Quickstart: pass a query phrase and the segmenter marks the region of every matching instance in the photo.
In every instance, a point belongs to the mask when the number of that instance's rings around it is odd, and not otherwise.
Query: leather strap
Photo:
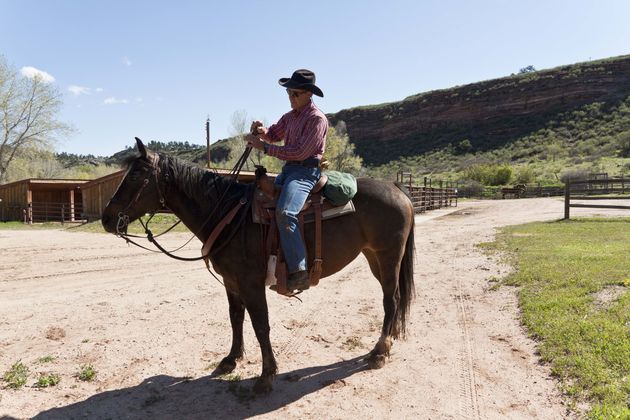
[[[318,284],[322,271],[322,256],[321,252],[322,230],[322,198],[320,194],[316,194],[313,198],[312,202],[315,218],[315,252],[313,265],[310,271],[310,285],[314,286]]]
[[[214,243],[218,237],[227,225],[233,220],[235,216],[241,208],[247,202],[245,198],[242,198],[236,206],[226,214],[221,221],[217,224],[204,244],[201,251],[202,256],[208,257]]]

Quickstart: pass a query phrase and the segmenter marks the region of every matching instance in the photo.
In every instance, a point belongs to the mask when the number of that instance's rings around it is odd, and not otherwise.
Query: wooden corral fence
[[[542,186],[539,184],[519,184],[512,187],[502,187],[500,191],[502,199],[511,198],[528,198],[541,197],[562,196],[564,193],[564,188],[560,186]]]
[[[81,222],[81,186],[88,181],[82,180],[56,179],[25,179],[0,186],[0,221],[22,221],[26,223],[34,223],[52,221],[63,222]]]
[[[564,188],[561,186],[542,186],[539,184],[527,184],[523,193],[521,197],[525,198],[542,197],[562,196],[564,193]]]
[[[565,185],[565,198],[564,219],[570,219],[570,207],[579,208],[630,209],[630,205],[621,205],[586,203],[576,203],[571,201],[622,200],[630,200],[630,178],[618,177],[620,178],[595,179],[567,181]]]
[[[397,181],[404,185],[408,188],[411,197],[415,212],[418,213],[450,206],[457,206],[458,195],[457,194],[457,188],[452,185],[452,183],[440,181],[434,184],[431,179],[425,177],[423,181],[423,185],[414,185],[412,173],[399,171],[397,174]]]

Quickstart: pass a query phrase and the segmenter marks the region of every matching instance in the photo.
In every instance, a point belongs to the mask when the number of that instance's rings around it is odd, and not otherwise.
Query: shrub
[[[20,388],[25,385],[29,374],[29,368],[19,361],[14,363],[10,369],[3,375],[3,380],[7,383],[7,387],[16,389]]]
[[[572,181],[580,179],[587,179],[590,172],[586,170],[582,169],[569,169],[562,172],[560,176],[560,181],[566,184],[567,181]]]
[[[481,183],[481,184],[493,186],[508,184],[512,176],[512,169],[506,165],[498,166],[500,165],[472,165],[464,171],[465,178]]]
[[[61,380],[61,377],[57,374],[52,373],[48,374],[41,374],[36,384],[35,383],[35,387],[43,388],[57,385]]]
[[[96,375],[96,371],[94,370],[93,366],[89,365],[82,365],[80,371],[77,376],[80,380],[85,381],[92,381]]]
[[[617,145],[619,148],[619,155],[624,158],[630,157],[630,131],[626,131],[617,135]]]
[[[529,166],[522,166],[517,169],[514,177],[514,181],[519,184],[526,184],[534,182],[535,178],[535,174],[533,169]]]

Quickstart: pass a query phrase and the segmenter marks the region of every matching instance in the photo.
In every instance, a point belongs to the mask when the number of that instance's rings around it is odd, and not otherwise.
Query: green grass
[[[174,214],[156,214],[151,220],[149,224],[149,228],[155,236],[165,231],[176,223],[179,219]],[[71,228],[71,231],[101,233],[106,233],[102,226],[101,222],[100,220],[92,222]],[[144,228],[142,226],[137,220],[128,227],[128,233],[139,235],[145,234]],[[181,223],[169,232],[190,232],[186,226],[182,223]],[[144,217],[145,223],[148,217]]]
[[[37,359],[37,362],[40,363],[48,363],[54,361],[56,358],[52,356],[48,355]]]
[[[89,365],[85,365],[81,366],[79,373],[77,375],[78,379],[82,380],[83,381],[92,381],[95,377],[97,372],[94,370],[93,366],[88,364]]]
[[[0,230],[21,230],[44,229],[61,229],[73,232],[107,233],[103,228],[100,220],[83,224],[65,224],[49,222],[50,223],[39,223],[31,225],[25,224],[21,222],[0,222]],[[157,214],[152,219],[149,226],[154,235],[158,235],[172,226],[179,220],[174,214]],[[144,229],[137,220],[129,226],[128,233],[140,235],[145,234]],[[181,223],[169,232],[190,232],[186,226]],[[149,217],[144,217],[145,222]]]
[[[542,360],[550,363],[553,374],[561,379],[564,390],[572,402],[587,401],[591,406],[588,418],[630,418],[630,263],[630,218],[620,219],[586,219],[521,225],[503,229],[493,244],[484,244],[485,248],[508,252],[517,268],[516,272],[504,280],[504,284],[520,287],[519,298],[523,322],[534,337],[540,340],[539,349]],[[598,292],[615,289],[612,298],[603,302],[596,298]]]
[[[44,229],[60,229],[64,227],[68,227],[70,225],[63,225],[60,223],[53,222],[43,223],[37,223],[32,225],[26,224],[22,222],[16,221],[10,221],[6,222],[0,222],[0,230],[11,230]]]
[[[29,368],[19,361],[12,365],[10,369],[4,373],[3,378],[8,388],[18,389],[25,385],[29,374]]]

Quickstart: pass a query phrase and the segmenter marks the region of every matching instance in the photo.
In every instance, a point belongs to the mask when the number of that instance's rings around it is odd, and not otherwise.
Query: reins
[[[208,250],[199,257],[183,257],[173,254],[188,244],[201,231],[217,212],[231,187],[236,183],[241,170],[248,158],[252,148],[247,146],[245,150],[229,174],[229,183],[217,200],[215,205],[209,215],[200,227],[186,243],[172,251],[169,251],[159,244],[156,238],[161,236],[170,231],[181,222],[181,219],[165,231],[157,235],[153,235],[152,231],[149,228],[149,224],[156,212],[151,213],[146,223],[140,218],[138,219],[143,228],[147,237],[145,238],[156,247],[158,251],[150,249],[129,238],[142,238],[142,236],[128,234],[120,230],[129,224],[129,218],[125,213],[129,208],[139,200],[142,193],[150,181],[151,176],[155,177],[156,187],[158,192],[161,209],[166,208],[165,201],[165,194],[162,193],[158,176],[160,172],[159,164],[159,155],[156,154],[150,163],[146,163],[150,166],[151,172],[150,176],[145,178],[134,198],[118,215],[116,234],[126,240],[126,242],[152,252],[161,252],[174,259],[182,261],[198,261],[204,259],[207,261],[211,255],[215,254],[230,242],[246,219],[247,211],[243,211],[241,216],[228,238],[217,247]],[[237,205],[241,207],[245,204],[247,209],[252,202],[243,196]]]

